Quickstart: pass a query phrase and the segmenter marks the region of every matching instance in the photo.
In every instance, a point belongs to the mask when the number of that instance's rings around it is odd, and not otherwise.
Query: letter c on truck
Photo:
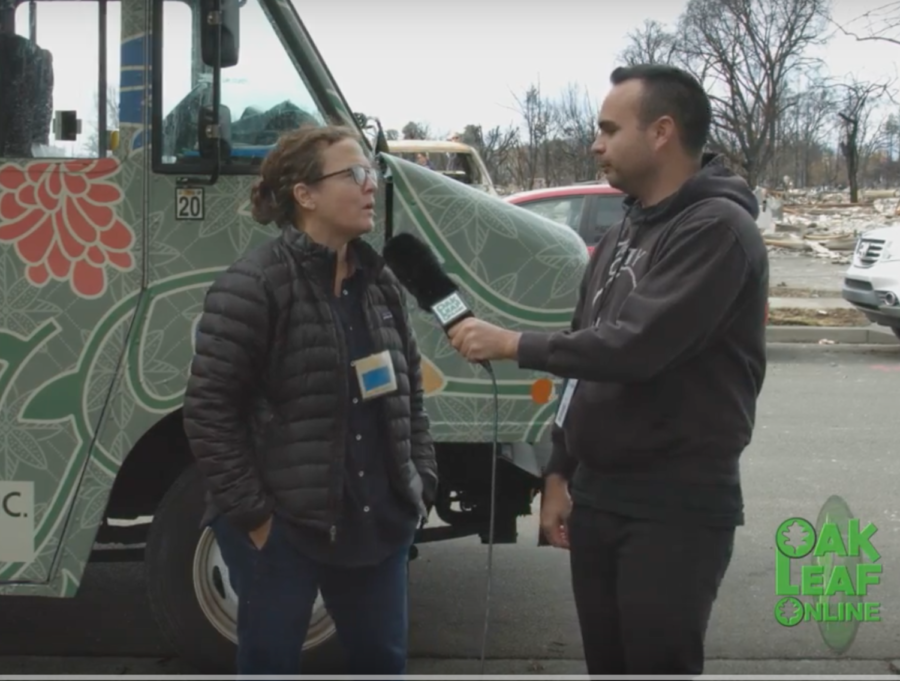
[[[20,512],[14,511],[10,506],[10,501],[14,498],[21,498],[21,492],[11,492],[2,498],[2,508],[5,514],[14,518],[18,518],[24,515]]]

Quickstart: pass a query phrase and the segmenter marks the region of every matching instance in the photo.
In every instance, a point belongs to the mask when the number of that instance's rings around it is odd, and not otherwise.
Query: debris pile
[[[861,192],[860,201],[854,205],[849,202],[849,193],[826,189],[792,190],[781,192],[769,192],[761,188],[756,192],[760,200],[761,214],[758,222],[770,252],[804,254],[831,260],[837,264],[849,264],[858,238],[863,233],[872,229],[900,223],[900,190],[873,190]]]

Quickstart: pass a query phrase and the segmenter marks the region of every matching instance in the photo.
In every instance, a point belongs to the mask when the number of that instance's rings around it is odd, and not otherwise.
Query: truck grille
[[[865,267],[869,267],[875,264],[880,258],[885,242],[883,239],[861,238],[858,243],[855,255],[859,266]]]

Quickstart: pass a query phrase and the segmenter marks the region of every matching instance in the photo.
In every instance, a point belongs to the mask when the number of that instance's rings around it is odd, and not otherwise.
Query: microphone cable
[[[492,590],[493,555],[497,494],[497,473],[499,453],[499,390],[497,380],[491,363],[486,361],[480,364],[491,377],[494,406],[491,466],[490,499],[488,541],[484,614],[480,664],[480,676],[485,677],[486,659],[489,631]]]

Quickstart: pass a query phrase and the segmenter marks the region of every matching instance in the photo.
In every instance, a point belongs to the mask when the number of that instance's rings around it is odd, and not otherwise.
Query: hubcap
[[[238,598],[230,583],[228,571],[212,531],[207,527],[202,534],[195,552],[193,567],[193,581],[195,594],[200,608],[211,625],[223,636],[233,643],[237,644],[237,622]],[[306,640],[303,646],[304,650],[314,649],[329,640],[335,633],[334,623],[326,609],[320,592],[315,601]]]

